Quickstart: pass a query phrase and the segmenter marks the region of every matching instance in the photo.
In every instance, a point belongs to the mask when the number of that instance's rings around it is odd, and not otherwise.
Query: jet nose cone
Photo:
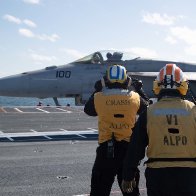
[[[14,75],[16,76],[12,76],[1,78],[0,81],[0,96],[20,96],[20,93],[25,91],[27,88],[28,83],[27,80],[23,79],[25,78],[19,75]]]

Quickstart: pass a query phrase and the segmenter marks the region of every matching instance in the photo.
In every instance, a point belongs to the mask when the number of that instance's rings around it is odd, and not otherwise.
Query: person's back
[[[138,93],[129,90],[129,86],[131,85],[131,78],[127,77],[126,70],[123,66],[117,65],[109,66],[109,67],[105,76],[100,80],[96,82],[95,86],[96,90],[86,103],[84,109],[85,113],[91,116],[98,116],[98,128],[99,134],[98,141],[99,145],[96,152],[96,157],[92,171],[91,184],[91,196],[109,196],[116,175],[120,186],[122,179],[122,169],[123,161],[132,132],[132,129],[135,123],[136,119],[136,115],[141,113],[147,107],[147,103],[140,97]],[[135,176],[137,184],[133,192],[129,194],[122,192],[124,196],[139,196],[139,190],[138,186],[139,182],[139,170],[137,169]]]
[[[157,103],[152,105],[148,108],[147,117],[147,126],[148,134],[151,140],[149,143],[147,151],[147,155],[149,158],[149,162],[147,166],[152,168],[169,167],[196,167],[196,162],[191,162],[186,161],[176,162],[174,158],[178,157],[178,160],[182,158],[196,158],[196,153],[195,146],[196,136],[195,107],[194,103],[187,100],[184,100],[178,97],[168,97],[160,99]],[[152,159],[156,161],[156,157],[161,160],[159,161],[150,162]],[[164,161],[161,161],[162,157]],[[166,161],[168,157],[168,162]]]
[[[156,103],[152,105],[148,108],[147,123],[147,127],[149,139],[149,142],[147,150],[147,157],[148,157],[146,173],[147,182],[147,186],[151,188],[151,191],[149,188],[149,196],[151,196],[153,190],[158,191],[162,190],[165,194],[169,192],[173,195],[180,196],[193,196],[196,192],[191,194],[192,189],[196,186],[196,106],[192,102],[182,99],[178,97],[165,97],[167,98],[162,98]]]
[[[140,102],[140,98],[138,94],[132,91],[127,90],[123,89],[106,89],[101,92],[99,92],[95,94],[94,99],[95,108],[97,112],[98,116],[98,121],[102,123],[100,124],[99,122],[99,142],[101,143],[110,140],[113,133],[116,140],[119,141],[124,140],[129,141],[130,137],[130,131],[133,127],[135,123],[136,119],[137,111],[139,110]]]
[[[196,196],[196,107],[194,103],[184,99],[188,90],[188,82],[181,69],[174,64],[168,64],[163,68],[161,69],[153,85],[153,90],[158,99],[158,101],[152,105],[150,105],[144,115],[139,118],[131,139],[130,147],[125,162],[123,175],[125,180],[122,184],[124,191],[130,191],[131,177],[128,173],[139,161],[144,156],[145,148],[148,159],[146,162],[147,167],[145,173],[147,190],[148,196]],[[132,151],[133,148],[137,149],[137,153]],[[141,147],[136,147],[138,142]]]

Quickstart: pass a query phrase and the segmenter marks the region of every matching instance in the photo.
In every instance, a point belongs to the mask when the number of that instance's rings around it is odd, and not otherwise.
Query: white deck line
[[[50,140],[53,139],[45,135],[42,136]],[[29,130],[33,132],[35,133],[39,133],[38,132],[32,129]]]
[[[51,113],[48,111],[44,110],[40,108],[36,108],[36,109],[46,113]]]
[[[23,111],[19,110],[21,109],[15,108],[14,107],[15,110],[21,113],[23,113]]]
[[[16,137],[24,137],[41,136],[48,136],[46,137],[57,135],[79,135],[80,137],[84,137],[86,136],[81,136],[81,135],[85,134],[86,135],[91,134],[95,134],[95,132],[93,131],[84,130],[80,131],[60,131],[44,132],[30,132],[26,133],[28,132],[18,133],[2,133],[0,134],[0,138],[11,138],[9,139]]]
[[[55,109],[63,111],[67,113],[72,113],[72,111],[65,110],[61,108],[57,108]]]
[[[64,129],[60,129],[60,130],[65,132],[69,132],[69,131]]]
[[[0,138],[7,138],[8,139],[13,142],[15,140],[9,137],[4,137],[4,132],[2,131],[0,131]],[[1,136],[2,136],[3,137],[1,137]]]
[[[5,113],[7,113],[7,112],[2,106],[0,109]]]
[[[98,131],[97,129],[89,128],[88,129],[95,132],[99,132]]]

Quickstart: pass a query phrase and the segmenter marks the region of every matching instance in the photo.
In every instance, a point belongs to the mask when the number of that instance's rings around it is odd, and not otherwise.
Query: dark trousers
[[[111,191],[111,189],[115,179],[115,176],[117,176],[118,183],[121,190],[123,161],[127,150],[128,144],[128,142],[123,141],[121,142],[117,142],[115,143],[114,152],[114,158],[107,158],[107,142],[104,143],[100,145],[97,149],[95,162],[92,170],[91,183],[91,191],[90,196],[109,196]],[[137,170],[136,175],[136,183],[137,185],[133,192],[128,194],[129,193],[123,193],[122,190],[121,191],[123,195],[124,196],[139,196],[139,190],[138,186],[139,182],[139,170]]]
[[[196,191],[195,193],[193,192],[176,192],[178,191],[174,192],[170,192],[162,190],[162,191],[151,190],[147,190],[147,195],[150,196],[196,196]]]
[[[145,172],[146,180],[147,192],[148,196],[196,196],[196,168],[183,168],[177,167],[179,168],[147,168]]]

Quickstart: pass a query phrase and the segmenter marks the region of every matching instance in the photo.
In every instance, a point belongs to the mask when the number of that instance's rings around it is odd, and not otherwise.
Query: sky
[[[96,0],[0,0],[0,77],[44,68],[48,66],[66,64],[96,51],[112,49],[131,52],[133,55],[141,57],[168,60],[174,60],[186,62],[196,62],[196,14],[195,10],[196,4],[196,0]]]

